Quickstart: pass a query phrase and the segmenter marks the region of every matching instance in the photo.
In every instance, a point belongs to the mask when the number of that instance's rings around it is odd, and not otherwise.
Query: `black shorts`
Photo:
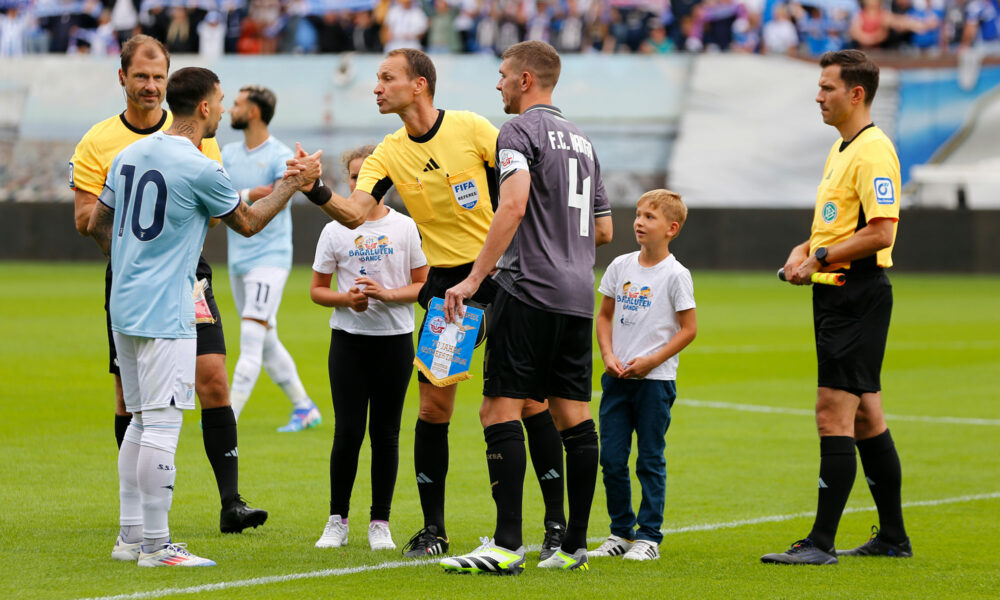
[[[472,270],[473,262],[453,267],[430,267],[427,278],[418,295],[418,304],[426,310],[432,298],[438,297],[443,299],[447,290],[464,280]],[[473,297],[465,302],[482,309],[485,311],[493,301],[499,288],[491,277],[486,277]],[[484,340],[487,332],[488,318],[487,314],[486,322],[480,327],[476,343],[477,347]],[[426,383],[430,381],[418,370],[418,381]],[[423,331],[426,318],[426,313],[417,334]]]
[[[881,391],[880,373],[884,355],[893,302],[891,283],[883,270],[863,273],[847,273],[847,281],[843,286],[813,285],[813,301],[814,325],[818,367],[818,386],[842,390],[857,395]]]
[[[197,324],[197,354],[226,354],[225,340],[221,320],[221,316],[214,297],[212,282],[212,269],[201,255],[196,271],[196,279],[207,279],[208,284],[205,290],[206,301],[212,314],[215,319],[215,323]],[[105,290],[105,305],[106,321],[109,350],[109,373],[120,375],[117,358],[117,354],[112,333],[109,305],[112,281],[111,265],[109,261],[106,269]]]
[[[543,401],[549,397],[558,397],[587,402],[591,400],[593,358],[592,353],[593,319],[544,311],[528,305],[500,288],[493,305],[484,363],[484,396],[529,399]]]

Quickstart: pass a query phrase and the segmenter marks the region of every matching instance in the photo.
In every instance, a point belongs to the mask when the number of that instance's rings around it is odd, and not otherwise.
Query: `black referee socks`
[[[833,548],[838,525],[856,476],[857,464],[855,453],[855,441],[853,437],[845,436],[825,436],[820,438],[820,448],[821,458],[818,487],[818,502],[815,522],[808,537],[819,548],[827,552]]]
[[[120,449],[127,429],[132,419],[132,414],[121,415],[115,414],[115,434],[118,447]]]
[[[206,453],[214,472],[218,487],[222,506],[226,507],[238,497],[238,460],[236,419],[231,406],[202,410],[203,441]]]
[[[857,441],[857,448],[870,490],[878,511],[880,536],[890,543],[901,543],[907,539],[903,521],[901,505],[901,468],[900,461],[889,430],[872,438]]]
[[[414,451],[414,465],[418,490],[424,518],[424,526],[437,526],[437,535],[446,538],[444,519],[445,509],[445,485],[449,462],[448,432],[449,423],[434,424],[418,419],[415,428]]]

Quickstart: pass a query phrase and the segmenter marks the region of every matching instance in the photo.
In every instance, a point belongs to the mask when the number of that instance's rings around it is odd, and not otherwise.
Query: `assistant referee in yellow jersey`
[[[305,195],[333,218],[351,228],[358,227],[393,185],[417,225],[430,269],[417,301],[425,310],[433,297],[444,297],[446,290],[467,277],[482,247],[493,218],[498,193],[494,168],[498,131],[486,118],[468,111],[439,110],[433,104],[437,73],[431,59],[419,50],[404,48],[389,52],[379,68],[374,93],[380,114],[398,114],[404,126],[384,139],[362,165],[355,189],[347,199],[318,184]],[[417,558],[447,553],[450,544],[445,529],[445,481],[449,464],[448,430],[455,403],[456,384],[438,388],[419,373],[420,408],[415,430],[414,449],[415,473],[425,524],[407,543],[404,555]],[[545,402],[527,405],[522,413],[533,464],[542,491],[545,507],[543,549],[554,550],[560,546],[565,527],[562,443]],[[487,278],[470,300],[482,307],[492,302],[498,286]],[[358,376],[378,376],[376,372]]]
[[[900,164],[890,139],[871,122],[871,103],[878,87],[879,69],[864,53],[855,49],[824,53],[820,60],[821,71],[817,100],[825,123],[836,128],[841,136],[830,150],[818,190],[810,239],[792,249],[783,270],[792,285],[809,285],[812,273],[837,271],[846,275],[845,286],[814,285],[813,305],[818,371],[816,420],[820,441],[820,464],[817,511],[812,531],[787,551],[763,556],[761,562],[785,564],[837,564],[839,555],[911,557],[913,552],[901,518],[901,464],[882,412],[880,376],[892,308],[892,287],[884,270],[892,266],[891,256],[899,214]],[[867,543],[852,550],[837,552],[834,545],[838,524],[856,476],[855,445],[859,453],[866,478],[878,511],[880,524]]]

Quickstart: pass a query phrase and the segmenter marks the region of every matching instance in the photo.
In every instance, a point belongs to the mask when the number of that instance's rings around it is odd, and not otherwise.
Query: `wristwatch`
[[[827,257],[828,251],[827,247],[819,247],[815,252],[815,256],[818,262],[824,267],[828,267],[829,265],[826,259]]]

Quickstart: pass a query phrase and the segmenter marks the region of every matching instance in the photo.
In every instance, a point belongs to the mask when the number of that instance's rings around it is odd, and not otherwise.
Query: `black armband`
[[[310,191],[304,193],[307,199],[318,206],[324,205],[332,196],[332,191],[323,182],[321,178],[318,178]]]

